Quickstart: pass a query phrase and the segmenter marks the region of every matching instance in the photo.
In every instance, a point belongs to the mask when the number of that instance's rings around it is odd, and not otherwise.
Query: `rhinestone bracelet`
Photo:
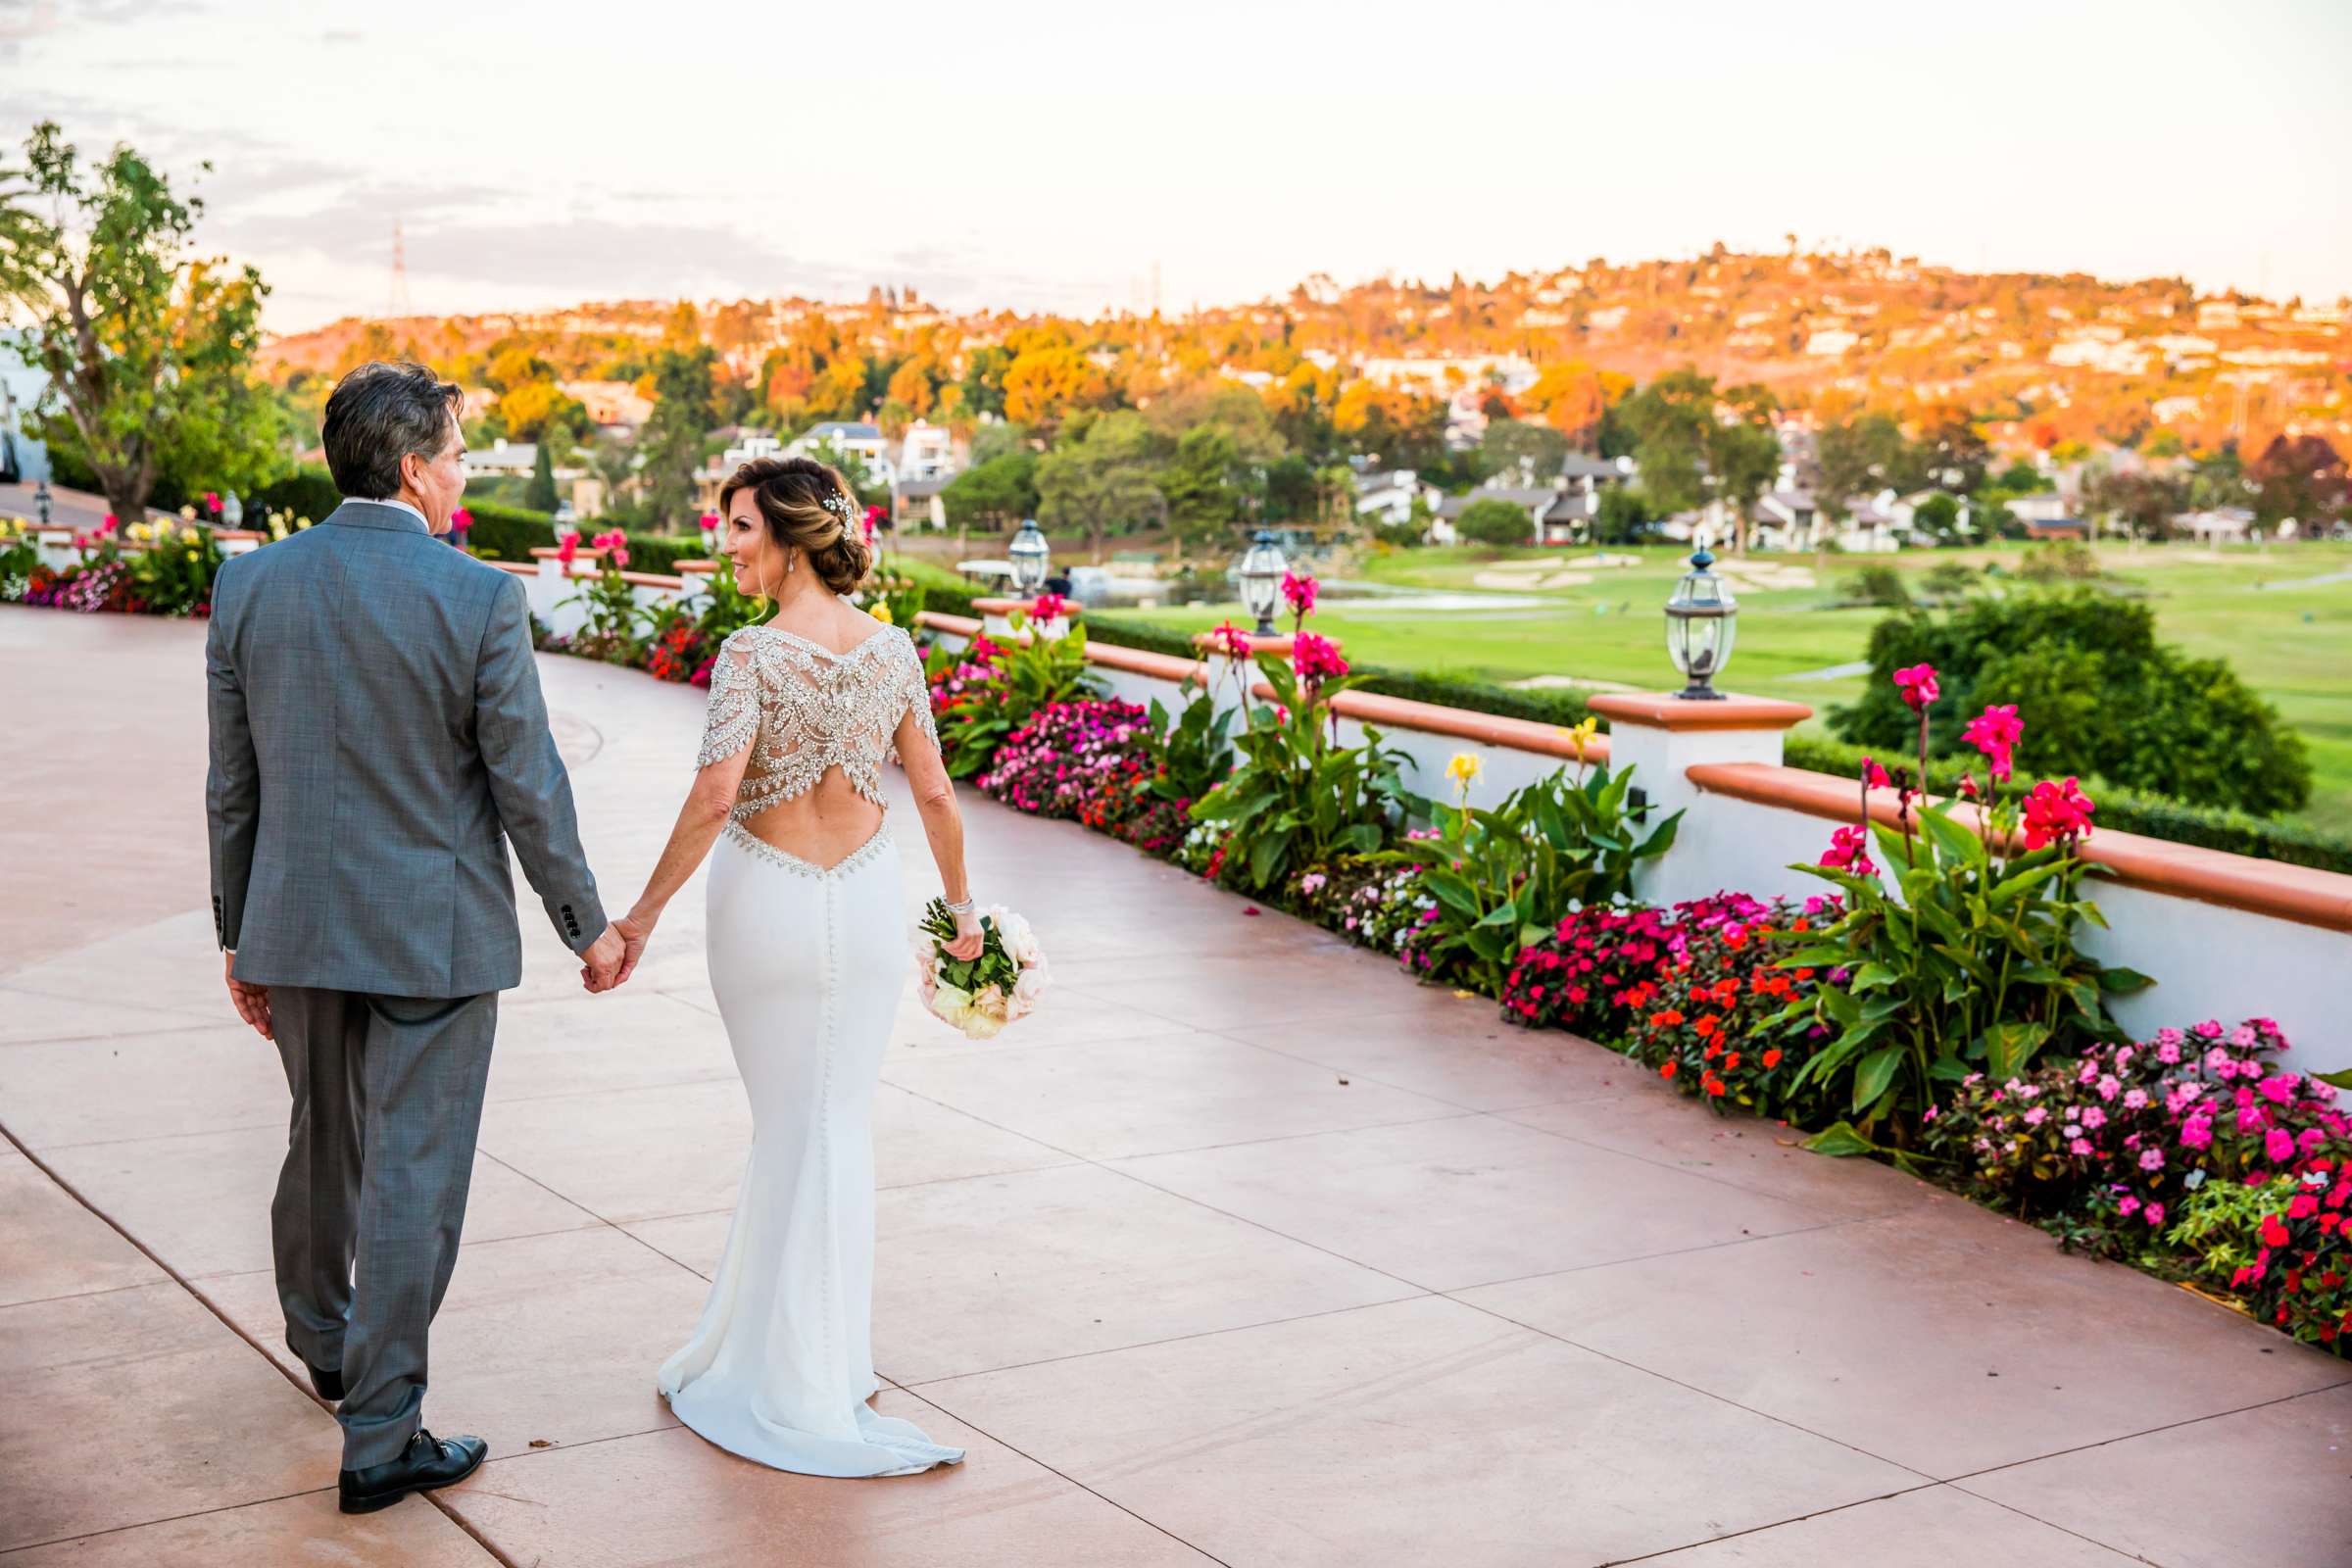
[[[943,900],[946,909],[953,914],[964,914],[972,912],[976,906],[976,900],[968,896],[965,900],[958,902],[948,902]]]

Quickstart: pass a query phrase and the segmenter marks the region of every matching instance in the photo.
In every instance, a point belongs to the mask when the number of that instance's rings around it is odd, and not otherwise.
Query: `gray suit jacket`
[[[581,850],[567,775],[547,725],[521,581],[434,539],[417,516],[398,508],[347,499],[322,524],[225,563],[215,586],[207,650],[211,755],[207,796],[214,907],[219,938],[244,981],[422,998],[459,998],[518,985],[521,954],[506,843],[508,838],[565,945],[583,952],[607,925]]]

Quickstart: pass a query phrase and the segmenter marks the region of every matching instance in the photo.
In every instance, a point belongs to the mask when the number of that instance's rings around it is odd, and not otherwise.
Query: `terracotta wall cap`
[[[1016,612],[1027,612],[1035,602],[1034,598],[1018,598],[987,597],[972,600],[973,608],[985,614],[1008,615]],[[1065,600],[1065,617],[1074,618],[1083,612],[1082,608],[1073,600]]]
[[[623,582],[635,586],[664,588],[673,591],[683,590],[684,584],[683,577],[675,575],[623,570],[618,574]]]
[[[1289,657],[1295,645],[1295,638],[1287,633],[1261,637],[1247,633],[1251,659],[1260,654],[1268,654],[1281,658]],[[1213,630],[1195,634],[1192,639],[1193,646],[1206,653],[1214,648],[1216,636]]]
[[[512,574],[535,577],[540,574],[535,564],[490,560],[485,560],[482,564]]]
[[[263,530],[240,529],[214,529],[214,535],[217,540],[261,540],[270,537]]]
[[[1567,729],[1546,723],[1351,689],[1328,699],[1328,706],[1339,715],[1378,726],[1446,736],[1493,747],[1578,760],[1577,748]],[[1581,760],[1590,763],[1605,763],[1611,755],[1607,736],[1597,734],[1586,741]],[[1257,681],[1251,690],[1257,699],[1272,701],[1276,695],[1269,683]]]
[[[562,551],[556,547],[532,547],[529,553],[534,559],[549,560],[557,560],[562,558]],[[582,544],[574,551],[574,559],[600,560],[604,553],[603,549]]]
[[[1087,647],[1087,659],[1090,663],[1154,678],[1169,680],[1179,684],[1207,684],[1207,672],[1200,662],[1162,653],[1090,641]]]
[[[716,572],[719,568],[720,563],[711,560],[692,559],[676,563],[676,570],[682,575],[708,574]]]
[[[984,630],[983,622],[977,618],[956,615],[940,612],[923,611],[916,617],[918,624],[951,634],[968,637],[976,636]]]
[[[1587,707],[1615,724],[1666,729],[1671,732],[1701,731],[1786,730],[1812,716],[1813,709],[1799,703],[1728,694],[1718,701],[1689,701],[1667,694],[1601,693],[1588,698]]]
[[[2352,876],[2279,861],[2262,859],[2113,830],[2095,828],[2080,852],[2098,878],[2146,891],[2212,904],[2332,930],[2352,932]],[[1824,774],[1761,763],[1703,763],[1688,768],[1689,779],[1703,790],[1842,823],[1854,820],[1861,803],[1858,783]],[[1870,815],[1875,822],[1898,826],[1896,792],[1882,789],[1870,792]],[[1980,825],[1977,808],[1959,802],[1949,806],[1954,818],[1973,829]]]

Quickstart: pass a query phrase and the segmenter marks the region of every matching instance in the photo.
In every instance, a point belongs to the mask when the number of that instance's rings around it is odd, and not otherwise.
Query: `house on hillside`
[[[919,419],[906,428],[901,444],[897,472],[901,481],[925,480],[945,481],[954,477],[958,468],[953,437],[948,429]]]
[[[2204,544],[2242,543],[2252,536],[2255,520],[2253,512],[2243,508],[2220,508],[2179,514],[2172,519],[2174,528]]]
[[[2071,516],[2041,518],[2026,522],[2026,535],[2029,540],[2042,541],[2071,540],[2087,542],[2094,534],[2091,525],[2086,519]]]
[[[1575,544],[1589,538],[1596,503],[1589,493],[1548,486],[1519,486],[1494,485],[1473,490],[1463,495],[1446,497],[1438,506],[1438,516],[1446,523],[1452,526],[1470,506],[1484,501],[1504,501],[1525,509],[1530,516],[1530,543],[1539,546]]]
[[[2070,518],[2076,510],[2059,491],[2049,491],[2018,496],[2009,499],[2005,504],[2012,516],[2032,530],[2034,525],[2059,522]]]
[[[464,468],[468,479],[482,478],[530,477],[535,470],[539,443],[511,441],[504,437],[497,437],[488,448],[469,447],[464,457]]]
[[[1812,490],[1790,486],[1777,489],[1759,498],[1753,513],[1749,540],[1751,549],[1789,551],[1812,549],[1819,541],[1821,517],[1818,501]]]
[[[896,466],[889,454],[887,441],[878,425],[865,421],[823,421],[804,433],[783,448],[784,457],[817,457],[825,448],[861,460],[865,470],[861,480],[870,486],[889,486],[896,478]]]
[[[1361,472],[1354,477],[1354,513],[1366,522],[1393,526],[1410,521],[1416,498],[1434,508],[1442,497],[1436,486],[1420,480],[1412,468]]]
[[[907,477],[903,474],[892,487],[890,514],[894,531],[902,532],[927,528],[944,531],[948,522],[943,496],[944,491],[954,481],[952,476]]]

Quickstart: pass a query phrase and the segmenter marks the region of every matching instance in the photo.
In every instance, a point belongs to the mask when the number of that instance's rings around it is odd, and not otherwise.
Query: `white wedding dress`
[[[715,663],[699,767],[752,748],[732,817],[714,851],[708,878],[709,973],[753,1111],[753,1146],[721,1261],[694,1338],[661,1367],[658,1385],[681,1422],[724,1449],[783,1470],[832,1477],[905,1475],[962,1460],[964,1450],[934,1444],[912,1423],[876,1414],[864,1401],[878,1390],[870,1340],[875,1200],[871,1115],[880,1067],[910,961],[897,853],[885,821],[865,844],[829,868],[812,865],[753,836],[744,819],[806,791],[836,767],[863,797],[881,806],[880,769],[900,721],[912,710],[936,747],[920,660],[905,630],[890,627],[843,656],[775,628],[749,626],[728,637]]]

